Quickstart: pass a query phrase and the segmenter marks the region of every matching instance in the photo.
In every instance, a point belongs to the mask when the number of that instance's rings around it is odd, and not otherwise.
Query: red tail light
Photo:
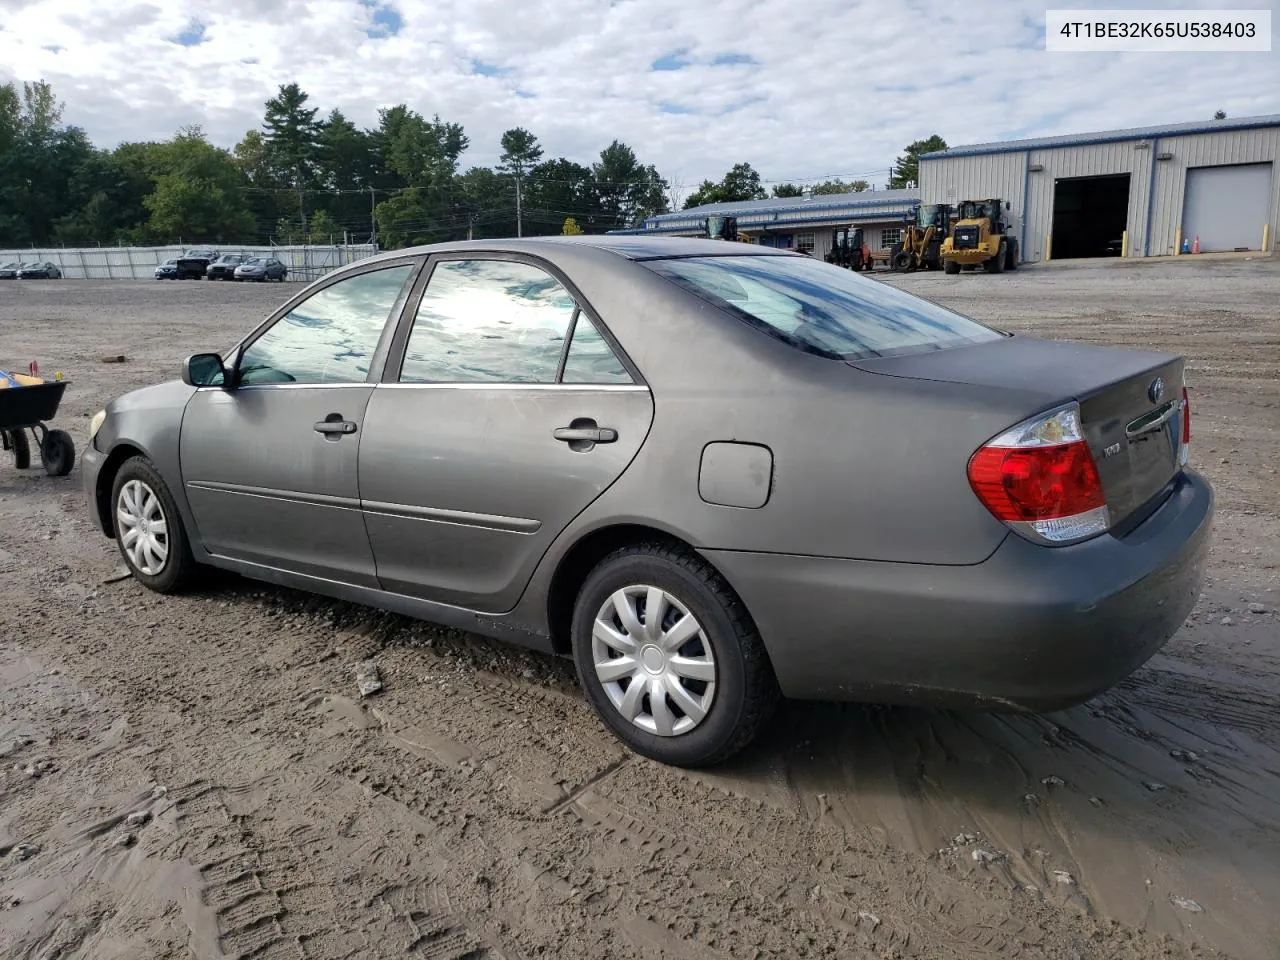
[[[975,452],[968,465],[968,479],[977,496],[995,517],[1039,541],[1057,544],[1073,542],[1105,532],[1109,525],[1109,515],[1099,474],[1090,449],[1080,429],[1078,405],[1072,404],[1020,425],[1000,435]]]
[[[1190,425],[1191,411],[1187,387],[1182,387],[1182,404],[1183,408],[1182,423],[1182,437],[1181,441],[1183,445],[1189,444],[1191,439]]]

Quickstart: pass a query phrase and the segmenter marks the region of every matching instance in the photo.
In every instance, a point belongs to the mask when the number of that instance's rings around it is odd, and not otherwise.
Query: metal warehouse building
[[[639,228],[610,232],[625,234],[662,234],[676,236],[699,236],[704,228],[704,220],[710,216],[736,216],[739,235],[760,245],[801,250],[821,259],[831,250],[835,230],[843,227],[858,226],[863,228],[865,242],[874,250],[885,251],[900,240],[904,218],[917,204],[918,190],[908,189],[770,199],[710,204],[647,218]]]
[[[964,146],[922,156],[919,169],[920,202],[952,204],[968,199],[1001,198],[1009,203],[1023,261],[1114,255],[1121,250],[1129,257],[1174,255],[1197,240],[1199,252],[1272,250],[1280,222],[1280,116],[1263,116]]]

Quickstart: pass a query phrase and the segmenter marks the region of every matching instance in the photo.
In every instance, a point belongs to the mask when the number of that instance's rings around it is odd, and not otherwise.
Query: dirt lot
[[[1160,656],[1111,693],[1081,707],[1042,718],[790,703],[764,742],[714,774],[681,772],[624,754],[581,700],[569,665],[399,618],[219,575],[191,597],[160,598],[117,576],[119,556],[85,521],[78,470],[65,480],[0,468],[0,956],[20,958],[675,957],[1276,957],[1280,951],[1280,294],[1280,262],[1203,260],[1195,263],[1043,267],[1000,276],[915,276],[891,280],[1016,332],[1173,349],[1191,358],[1195,461],[1217,485],[1219,512],[1210,579],[1196,613]],[[89,417],[116,393],[175,375],[185,353],[225,347],[292,289],[204,283],[30,282],[0,284],[0,367],[63,370],[72,381],[59,421],[84,445]],[[353,677],[357,661],[376,655],[387,690],[360,702]]]

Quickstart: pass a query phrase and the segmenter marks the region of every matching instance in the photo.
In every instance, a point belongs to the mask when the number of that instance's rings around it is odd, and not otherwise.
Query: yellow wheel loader
[[[966,200],[957,205],[955,218],[951,221],[949,233],[941,246],[939,254],[945,274],[952,274],[981,265],[985,272],[999,273],[1007,269],[1016,269],[1018,264],[1018,243],[1008,214],[1009,204],[999,199]]]
[[[917,205],[905,221],[902,241],[893,246],[890,261],[891,269],[900,272],[910,272],[922,268],[936,269],[941,265],[940,254],[942,242],[947,235],[950,216],[949,206],[940,204]]]

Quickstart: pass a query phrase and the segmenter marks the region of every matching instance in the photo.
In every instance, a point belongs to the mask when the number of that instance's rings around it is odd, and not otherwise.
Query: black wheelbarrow
[[[49,429],[44,422],[54,419],[68,381],[53,381],[44,383],[0,389],[0,433],[4,451],[11,452],[16,469],[28,469],[31,464],[31,445],[28,434],[36,441],[44,469],[51,476],[65,476],[72,470],[75,459],[75,445],[69,433],[58,429]]]

